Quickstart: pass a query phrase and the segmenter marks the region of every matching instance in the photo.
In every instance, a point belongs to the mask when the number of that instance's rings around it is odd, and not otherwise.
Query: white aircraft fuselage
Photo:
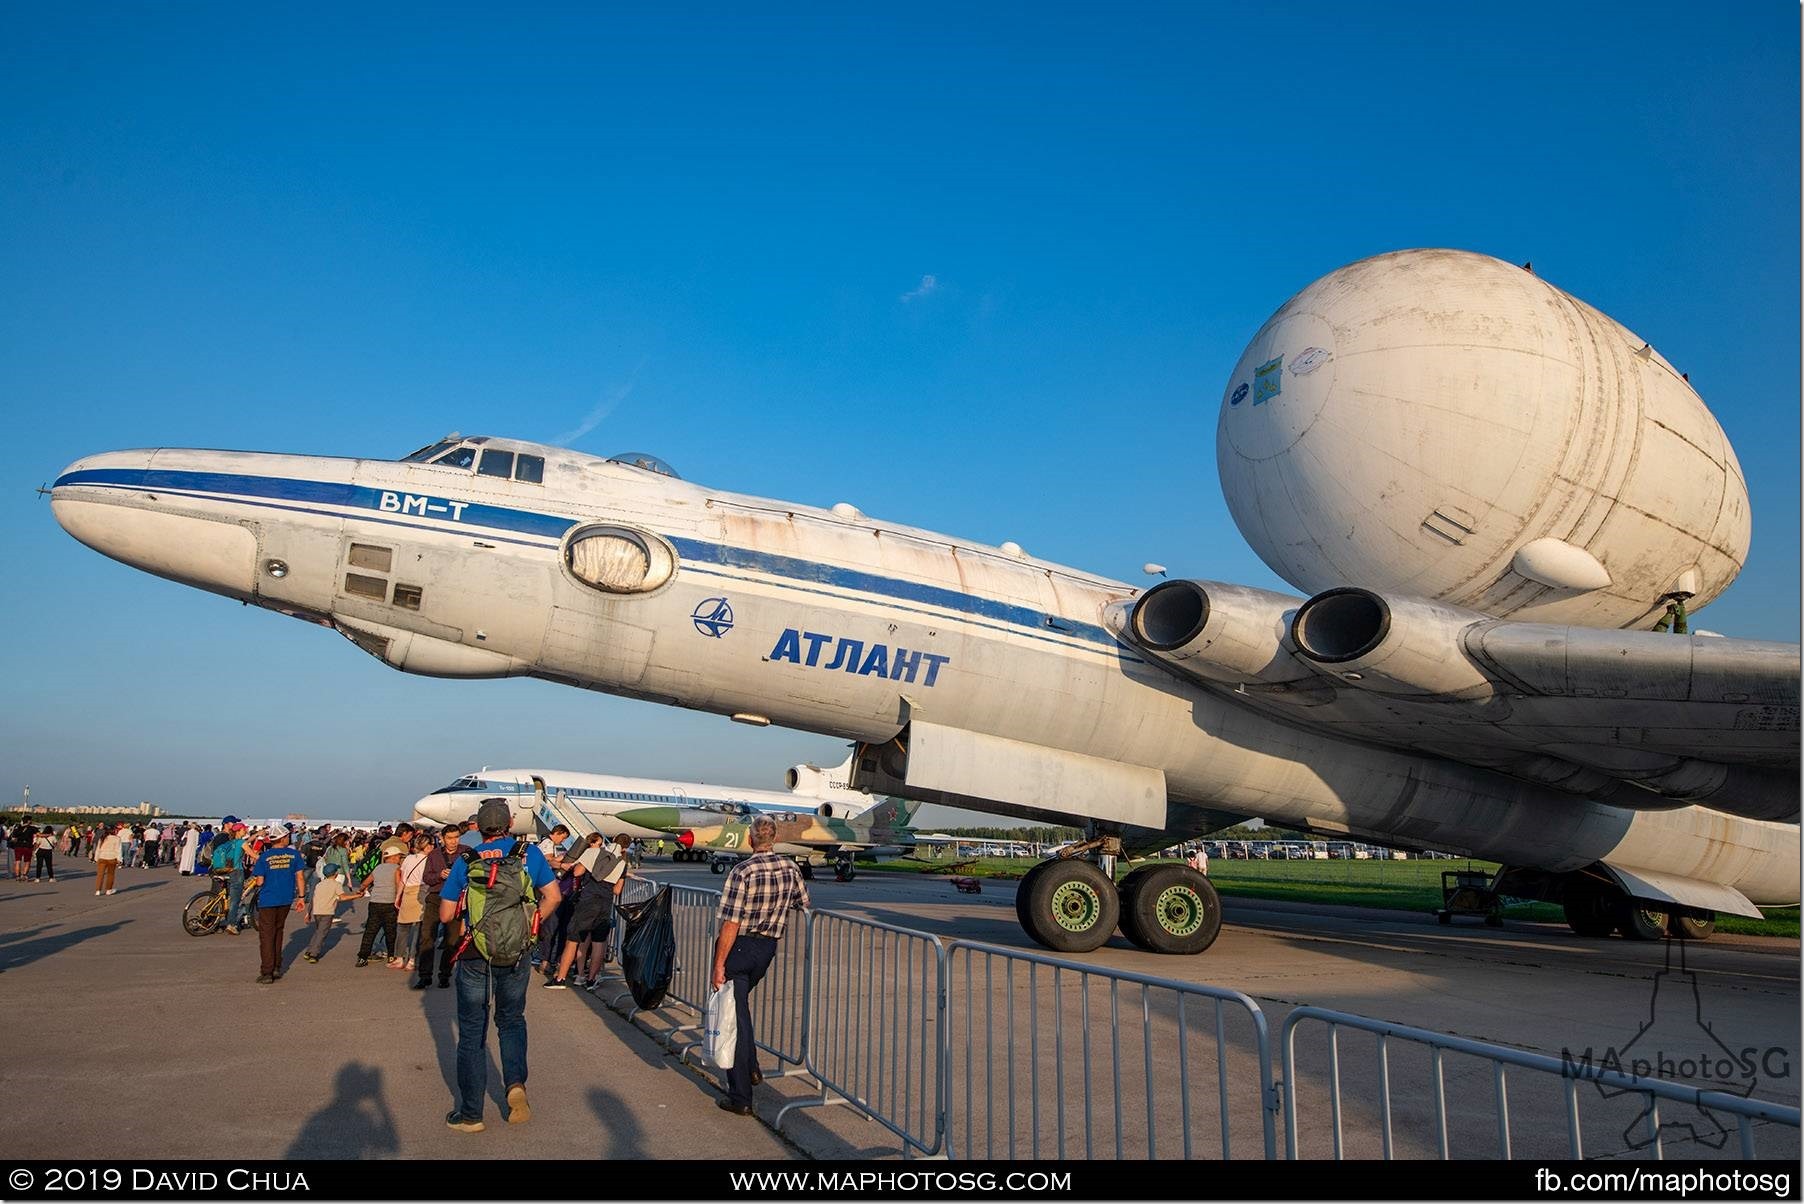
[[[1561,872],[1615,857],[1638,867],[1721,882],[1760,902],[1796,902],[1797,828],[1688,807],[1656,811],[1617,808],[1457,762],[1325,737],[1254,711],[1154,666],[1103,625],[1110,607],[1139,593],[1126,584],[962,540],[848,514],[703,488],[645,469],[544,446],[492,439],[484,445],[545,458],[544,483],[522,483],[429,464],[184,449],[113,452],[75,462],[56,480],[51,499],[58,522],[89,547],[155,574],[335,628],[394,668],[443,677],[535,677],[883,746],[919,716],[945,727],[1159,772],[1164,799],[1092,797],[1084,811],[986,798],[988,810],[1063,823],[1097,819],[1155,833],[1139,843],[1154,848],[1242,815]],[[568,567],[567,544],[586,528],[617,529],[653,543],[653,572],[670,563],[667,579],[644,593],[608,593],[580,581]]]
[[[1427,272],[1480,281],[1473,303],[1515,289],[1565,323],[1592,323],[1573,357],[1607,353],[1611,411],[1642,422],[1647,446],[1674,457],[1665,481],[1704,481],[1712,492],[1686,504],[1718,527],[1693,538],[1670,501],[1664,528],[1601,492],[1610,521],[1582,536],[1568,508],[1531,516],[1492,543],[1477,500],[1426,511],[1449,485],[1437,477],[1402,499],[1386,574],[1355,583],[1398,591],[1330,590],[1311,599],[1200,582],[1201,604],[1165,593],[1201,637],[1153,637],[1152,592],[1001,547],[871,519],[845,503],[826,509],[687,484],[646,456],[617,461],[515,440],[450,438],[401,462],[171,448],[98,454],[70,465],[51,490],[56,519],[82,543],[148,572],[336,629],[393,668],[442,677],[526,676],[857,741],[853,787],[1047,821],[1082,823],[1131,850],[1153,850],[1250,816],[1327,835],[1463,853],[1553,875],[1609,866],[1631,894],[1691,909],[1737,911],[1798,900],[1796,646],[1597,630],[1639,625],[1669,578],[1648,552],[1666,538],[1686,564],[1672,595],[1706,601],[1731,580],[1746,545],[1745,491],[1716,423],[1678,376],[1607,319],[1509,265],[1451,252],[1411,252],[1355,265],[1320,282],[1322,318],[1283,310],[1261,331],[1223,401],[1223,435],[1248,458],[1318,437],[1362,372],[1407,376],[1422,363],[1411,339],[1359,359],[1357,340],[1385,325]],[[1678,684],[1646,692],[1635,680],[1551,680],[1604,636],[1626,641],[1605,666],[1648,664]],[[1547,339],[1514,319],[1459,334],[1425,380],[1436,389],[1475,338]],[[1517,394],[1540,381],[1538,362],[1508,349],[1473,379]],[[1427,601],[1408,596],[1406,578],[1450,549],[1475,556]],[[1665,754],[1660,742],[1711,726],[1726,762]],[[1342,316],[1382,290],[1334,288],[1363,271],[1404,300]],[[1520,462],[1555,472],[1573,434]],[[1343,509],[1315,507],[1305,519],[1344,535]],[[1596,707],[1622,697],[1639,709],[1634,725]],[[1696,431],[1688,443],[1654,441],[1682,419]],[[1491,660],[1512,650],[1531,670],[1498,672]],[[1468,295],[1444,290],[1455,323]],[[1734,503],[1740,526],[1710,517]],[[1492,379],[1521,362],[1524,382]]]
[[[693,841],[694,830],[751,818],[757,814],[815,819],[855,819],[873,805],[871,796],[841,788],[830,788],[817,795],[728,787],[703,783],[531,768],[486,769],[463,776],[416,801],[411,811],[416,819],[442,825],[472,819],[483,800],[500,797],[513,811],[515,833],[549,830],[562,823],[580,838],[595,830],[611,838],[622,834],[637,840],[673,839],[686,850]],[[803,845],[783,845],[777,851],[800,856],[814,851]],[[791,775],[811,767],[798,766]]]

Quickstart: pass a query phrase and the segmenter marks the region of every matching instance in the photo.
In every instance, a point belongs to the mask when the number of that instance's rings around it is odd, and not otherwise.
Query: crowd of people
[[[513,813],[502,799],[490,799],[468,821],[434,830],[405,822],[369,830],[279,822],[253,824],[227,814],[220,822],[168,821],[71,823],[59,829],[24,819],[0,828],[15,880],[53,882],[56,856],[86,858],[95,864],[95,895],[114,895],[120,870],[174,868],[182,875],[210,876],[226,893],[225,933],[258,932],[259,985],[272,985],[284,977],[284,936],[291,916],[313,929],[300,960],[317,965],[327,954],[332,927],[348,923],[341,910],[362,900],[367,907],[354,965],[360,969],[377,962],[406,974],[413,990],[456,988],[458,1039],[455,1106],[445,1122],[458,1131],[480,1132],[487,1071],[486,1032],[492,1014],[505,1081],[508,1123],[521,1123],[532,1115],[526,1096],[525,994],[535,972],[546,990],[595,989],[615,954],[615,911],[631,868],[639,865],[643,848],[623,833],[611,841],[598,831],[577,838],[561,823],[538,841],[511,836]],[[749,1115],[752,1085],[759,1083],[749,995],[764,975],[791,910],[807,906],[807,893],[793,860],[771,853],[776,825],[762,816],[750,828],[752,853],[725,880],[712,982],[735,984],[739,1029],[737,1066],[728,1074],[721,1108]]]
[[[30,882],[54,882],[56,858],[84,858],[98,865],[110,861],[106,886],[95,893],[112,893],[117,869],[176,867],[182,876],[206,872],[206,852],[218,834],[211,823],[148,820],[141,822],[74,822],[64,825],[40,824],[27,817],[0,827],[11,855],[10,872],[12,879]]]

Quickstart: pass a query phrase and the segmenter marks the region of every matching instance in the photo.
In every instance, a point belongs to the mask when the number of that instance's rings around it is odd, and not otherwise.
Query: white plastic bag
[[[712,992],[706,1006],[704,1039],[709,1060],[722,1071],[730,1069],[734,1066],[737,1037],[737,1020],[734,982],[730,979],[720,988]]]

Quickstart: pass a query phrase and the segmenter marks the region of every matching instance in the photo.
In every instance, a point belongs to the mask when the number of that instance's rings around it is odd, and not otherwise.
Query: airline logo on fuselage
[[[934,687],[940,668],[951,661],[948,655],[921,652],[877,643],[866,647],[865,641],[785,628],[767,659],[811,667],[908,682]],[[831,655],[824,654],[830,646]]]
[[[425,517],[440,517],[462,522],[464,511],[471,503],[391,491],[381,491],[378,495],[376,508],[380,511]]]

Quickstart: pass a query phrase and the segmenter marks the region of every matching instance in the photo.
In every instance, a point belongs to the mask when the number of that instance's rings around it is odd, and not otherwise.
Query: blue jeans
[[[231,869],[228,890],[228,909],[227,926],[241,928],[249,925],[249,909],[242,901],[243,891],[246,875],[241,863]]]
[[[456,964],[455,979],[458,1016],[457,1073],[458,1110],[467,1117],[482,1117],[487,1078],[486,1034],[492,995],[504,1085],[509,1088],[527,1081],[527,1032],[524,1010],[531,973],[530,960],[524,956],[512,967],[494,967],[470,950]]]
[[[762,981],[777,950],[777,940],[766,936],[746,934],[737,937],[730,949],[724,967],[727,978],[734,984],[737,1028],[734,1066],[727,1071],[727,1099],[736,1105],[751,1106],[753,1086],[751,1075],[757,1064],[757,1050],[750,1001],[752,990]]]

